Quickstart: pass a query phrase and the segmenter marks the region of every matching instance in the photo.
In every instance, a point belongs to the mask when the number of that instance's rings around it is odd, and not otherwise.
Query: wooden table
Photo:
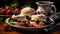
[[[6,22],[0,22],[0,34],[21,34],[23,33],[19,33],[15,31],[6,31],[8,32],[4,31],[3,24]],[[56,31],[49,34],[60,34],[60,30]]]

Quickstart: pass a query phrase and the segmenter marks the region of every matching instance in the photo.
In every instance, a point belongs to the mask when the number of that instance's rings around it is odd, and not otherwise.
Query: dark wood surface
[[[3,24],[6,22],[0,22],[0,34],[22,34],[24,33],[19,33],[15,31],[4,31]],[[60,30],[56,31],[49,34],[60,34]]]
[[[0,22],[0,34],[20,34],[20,33],[13,31],[4,31],[3,24],[6,22]]]

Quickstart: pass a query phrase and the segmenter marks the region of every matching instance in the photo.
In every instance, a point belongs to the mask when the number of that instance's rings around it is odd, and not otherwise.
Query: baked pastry
[[[33,15],[31,16],[31,20],[38,21],[36,20],[42,21],[46,21],[46,16],[43,14],[39,14],[41,15]]]
[[[41,22],[46,21],[46,16],[43,14],[39,14],[41,15],[32,15],[31,18],[30,24],[34,24],[33,25],[38,27],[38,24]]]
[[[18,15],[14,15],[13,14],[12,19],[14,19],[18,21],[26,21],[27,20],[25,15],[20,14]]]
[[[34,13],[35,11],[36,10],[30,7],[26,7],[27,8],[23,8],[21,11],[21,14],[31,17]]]
[[[35,22],[30,21],[30,24],[34,24],[33,25],[38,27],[38,24]]]

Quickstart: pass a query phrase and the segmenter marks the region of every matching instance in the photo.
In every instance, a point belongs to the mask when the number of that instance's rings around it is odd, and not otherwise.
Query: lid
[[[50,5],[54,3],[50,1],[49,1],[39,1],[35,3],[38,5]]]

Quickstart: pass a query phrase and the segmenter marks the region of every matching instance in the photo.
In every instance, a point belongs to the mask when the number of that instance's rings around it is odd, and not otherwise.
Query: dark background
[[[22,5],[23,6],[25,4],[30,4],[32,6],[30,7],[37,8],[37,5],[34,3],[37,1],[50,1],[54,2],[55,7],[56,5],[57,11],[58,13],[60,10],[60,0],[17,0],[15,1],[19,2],[19,7],[20,9]],[[14,0],[0,0],[0,7],[7,5],[11,5],[9,4],[13,3]]]

